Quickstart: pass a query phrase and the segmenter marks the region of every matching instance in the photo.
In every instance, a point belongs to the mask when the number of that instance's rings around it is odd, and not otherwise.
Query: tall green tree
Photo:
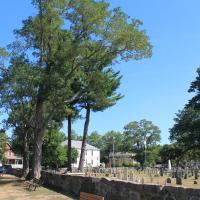
[[[161,132],[158,126],[154,125],[151,121],[148,121],[144,119],[137,122],[138,121],[131,122],[124,127],[124,145],[126,150],[129,151],[133,151],[137,152],[138,156],[138,161],[143,165],[145,161],[145,157],[147,156],[147,152],[148,148],[149,148],[156,145],[160,140],[161,139],[160,134]],[[146,156],[145,154],[146,151]]]
[[[37,88],[35,86],[38,80],[38,75],[37,69],[22,55],[16,54],[12,56],[9,68],[5,68],[7,71],[2,71],[0,79],[1,82],[0,87],[0,105],[4,112],[7,112],[8,116],[7,120],[4,121],[8,127],[13,127],[15,134],[19,133],[19,137],[23,145],[23,152],[22,154],[24,158],[24,176],[28,175],[29,169],[29,142],[31,137],[31,133],[33,133],[33,118],[34,104],[36,92]]]
[[[187,155],[185,154],[191,155],[192,151],[196,152],[199,150],[200,144],[200,125],[199,127],[200,121],[200,92],[199,94],[200,88],[200,68],[198,68],[197,71],[198,76],[197,74],[196,80],[192,82],[190,87],[189,92],[195,93],[194,95],[185,106],[183,109],[176,114],[176,118],[174,119],[175,123],[173,127],[170,130],[170,137],[171,141],[176,143],[177,145],[183,151],[179,154],[182,156]]]
[[[105,110],[106,109],[111,106],[115,105],[118,100],[122,98],[122,96],[121,95],[116,93],[116,89],[117,89],[120,83],[120,76],[118,76],[118,73],[114,73],[111,69],[109,69],[103,72],[95,71],[96,72],[89,73],[89,77],[86,78],[88,84],[86,87],[85,94],[80,101],[80,106],[84,108],[86,110],[86,114],[84,128],[82,145],[80,158],[79,165],[79,170],[81,171],[83,170],[83,166],[85,154],[85,149],[87,140],[88,130],[90,118],[90,112],[92,111],[96,112]]]
[[[42,145],[45,132],[50,121],[55,119],[61,121],[66,118],[66,104],[81,96],[84,92],[81,87],[75,94],[71,86],[76,79],[80,80],[84,79],[85,68],[89,66],[100,67],[110,65],[120,60],[137,59],[151,56],[151,46],[145,32],[139,28],[143,24],[138,20],[132,20],[118,8],[113,10],[109,9],[109,4],[103,1],[83,0],[72,0],[69,2],[66,0],[32,0],[33,4],[38,11],[37,15],[29,18],[23,21],[23,27],[15,32],[20,40],[24,43],[23,54],[28,61],[36,70],[36,76],[37,80],[33,85],[35,89],[34,98],[26,92],[21,93],[23,97],[31,102],[33,110],[31,119],[34,130],[35,145],[34,148],[34,164],[33,171],[35,179],[40,177],[42,154]],[[7,70],[2,69],[2,73],[7,74]]]

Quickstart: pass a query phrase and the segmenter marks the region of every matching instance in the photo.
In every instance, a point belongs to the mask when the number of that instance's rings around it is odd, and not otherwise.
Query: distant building
[[[12,166],[12,168],[23,168],[23,158],[17,155],[13,150],[10,144],[8,143],[6,143],[5,146],[6,152],[5,150],[4,156],[6,159],[6,163],[4,164],[8,164]]]
[[[116,152],[116,154],[115,152],[113,157],[113,153],[110,153],[109,156],[109,164],[112,165],[114,164],[116,166],[131,165],[129,166],[134,165],[138,164],[138,163],[135,159],[135,155],[134,153],[130,153]]]
[[[91,145],[87,144],[86,145],[86,149],[85,156],[84,167],[96,167],[100,166],[100,150],[97,148]],[[73,148],[77,149],[78,153],[78,157],[75,163],[72,164],[72,167],[78,168],[80,157],[81,151],[82,141],[71,140],[73,141],[71,141],[72,145],[72,149]],[[65,146],[66,145],[67,147],[68,142],[67,140],[61,143],[63,144],[61,145]]]

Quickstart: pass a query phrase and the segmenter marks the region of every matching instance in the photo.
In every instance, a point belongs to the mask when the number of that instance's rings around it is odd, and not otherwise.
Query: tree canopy
[[[194,95],[185,106],[185,107],[176,114],[176,118],[174,119],[175,123],[173,127],[170,130],[170,137],[171,141],[176,143],[181,152],[179,155],[191,155],[191,152],[195,152],[195,156],[196,154],[200,159],[198,151],[200,146],[200,125],[199,127],[200,121],[200,72],[200,68],[198,68],[197,71],[198,76],[197,74],[196,80],[192,82],[190,87],[189,92],[195,93]],[[191,160],[195,157],[191,156]]]
[[[35,16],[31,16],[23,21],[22,29],[15,29],[17,40],[10,44],[7,51],[1,47],[0,52],[1,61],[0,68],[0,104],[6,111],[12,120],[10,124],[21,128],[23,127],[24,148],[27,148],[27,142],[25,138],[29,137],[29,132],[33,133],[34,139],[34,145],[33,172],[35,179],[40,177],[42,154],[42,147],[45,134],[51,121],[63,122],[71,111],[71,104],[77,104],[81,107],[85,103],[94,111],[103,110],[108,107],[115,104],[117,100],[122,96],[115,92],[119,85],[120,74],[114,71],[112,67],[116,62],[140,59],[150,57],[152,52],[152,47],[146,34],[142,28],[142,22],[137,19],[132,19],[119,8],[111,9],[108,2],[102,0],[98,1],[90,0],[33,0],[32,3],[38,12]],[[9,64],[3,61],[9,57]]]

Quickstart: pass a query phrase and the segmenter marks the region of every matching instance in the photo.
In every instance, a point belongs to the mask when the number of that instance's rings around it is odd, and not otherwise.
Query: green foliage
[[[72,148],[71,152],[72,150],[71,155],[72,159],[72,163],[76,163],[77,161],[77,159],[79,154],[77,150],[78,149]]]
[[[62,166],[66,163],[67,159],[67,148],[61,145],[61,141],[62,143],[65,139],[65,137],[63,133],[58,131],[57,129],[50,129],[50,130],[46,132],[44,139],[43,146],[43,165],[46,167],[54,168],[57,167]]]
[[[200,121],[200,90],[200,67],[197,71],[198,76],[197,76],[195,81],[191,83],[191,88],[190,86],[189,92],[195,92],[195,94],[191,100],[186,104],[183,110],[179,111],[174,120],[175,122],[174,126],[170,129],[170,140],[176,143],[177,151],[179,151],[179,157],[186,158],[190,160],[197,159],[199,159],[199,153],[198,153],[200,145],[200,137],[199,133],[200,129],[199,127]],[[194,155],[198,156],[195,159]]]
[[[144,119],[138,122],[137,121],[131,122],[124,127],[124,146],[125,150],[130,152],[132,151],[137,153],[137,157],[136,155],[137,161],[139,161],[142,165],[144,164],[145,154],[145,147],[146,149],[146,157],[147,159],[145,164],[148,165],[152,165],[156,163],[156,159],[158,159],[158,153],[156,144],[160,141],[160,129],[156,126],[150,121]],[[146,148],[145,145],[145,140],[146,142]]]
[[[88,140],[87,140],[89,144],[94,146],[100,149],[101,149],[101,148],[103,144],[102,137],[100,134],[99,135],[97,131],[92,132],[88,137]]]
[[[5,109],[9,116],[8,124],[13,127],[17,125],[17,129],[27,133],[28,129],[30,139],[34,132],[35,152],[34,162],[36,167],[40,168],[42,141],[49,124],[53,121],[62,122],[71,111],[70,103],[77,104],[76,106],[84,107],[83,103],[90,103],[90,108],[94,111],[101,111],[115,104],[122,96],[115,92],[120,83],[120,78],[119,73],[114,71],[111,67],[115,62],[122,61],[127,61],[130,59],[138,59],[150,57],[152,47],[144,30],[142,30],[142,22],[136,19],[133,20],[118,8],[111,9],[108,3],[104,1],[82,0],[33,0],[32,2],[38,11],[36,15],[24,20],[22,28],[15,31],[16,35],[19,40],[10,45],[10,63],[8,67],[5,67],[5,63],[1,64],[0,73],[0,107]],[[62,148],[57,146],[56,153],[52,152],[52,157],[56,157],[57,153],[64,154]],[[63,156],[57,159],[57,164],[63,164]],[[0,57],[5,57],[5,50],[0,49]],[[45,142],[46,146],[51,140],[45,136]],[[51,155],[46,148],[44,154]],[[48,160],[43,163],[56,164]],[[22,138],[26,135],[22,134],[17,138]],[[48,144],[54,148],[56,144]],[[41,169],[34,169],[35,173]],[[16,130],[15,135],[21,132]],[[57,139],[55,143],[59,143]]]
[[[82,141],[82,136],[78,134],[73,130],[72,129],[72,134],[71,139],[74,140]]]
[[[54,168],[56,168],[66,166],[67,160],[67,146],[65,146],[61,145],[62,142],[66,140],[66,139],[65,135],[56,128],[52,128],[47,131],[44,138],[43,149],[43,162],[42,162],[45,167]],[[72,148],[72,163],[76,162],[76,160],[78,156],[78,152],[76,149]]]
[[[160,141],[160,131],[158,127],[154,125],[151,121],[148,121],[144,119],[137,122],[138,121],[131,122],[124,127],[125,142],[127,150],[130,150],[135,148],[138,149],[144,149],[145,145],[144,141],[146,140],[146,143],[147,147],[151,145],[155,145],[156,143]]]
[[[99,148],[101,152],[101,162],[107,163],[109,160],[109,153],[113,152],[113,142],[114,144],[114,149],[115,153],[118,152],[128,152],[136,154],[136,160],[142,164],[142,165],[153,166],[156,164],[161,163],[162,161],[160,153],[162,148],[161,146],[156,144],[160,141],[160,132],[159,128],[149,121],[145,120],[141,120],[140,122],[132,122],[125,126],[123,133],[118,132],[114,131],[110,131],[101,136],[97,131],[91,133],[88,138],[88,143],[95,146]],[[146,163],[144,163],[145,153],[144,138],[147,137],[146,159]],[[115,163],[117,167],[120,164]],[[125,166],[129,164],[124,163]]]
[[[4,157],[4,153],[6,149],[5,148],[5,143],[7,142],[7,138],[6,134],[4,130],[0,130],[0,161],[2,161],[3,162],[5,158]]]
[[[113,152],[113,142],[114,144],[114,148],[115,152],[119,152],[121,151],[123,147],[123,142],[122,144],[123,139],[123,135],[119,132],[114,131],[110,131],[106,133],[104,133],[106,134],[102,136],[102,142],[103,140],[101,151],[101,158],[102,162],[103,162],[107,163],[109,159],[109,157],[108,157],[110,152]]]

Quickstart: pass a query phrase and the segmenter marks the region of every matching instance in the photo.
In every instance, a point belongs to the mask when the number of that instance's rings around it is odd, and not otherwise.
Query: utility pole
[[[113,137],[113,167],[115,167],[115,163],[114,152],[114,141],[115,137]]]

